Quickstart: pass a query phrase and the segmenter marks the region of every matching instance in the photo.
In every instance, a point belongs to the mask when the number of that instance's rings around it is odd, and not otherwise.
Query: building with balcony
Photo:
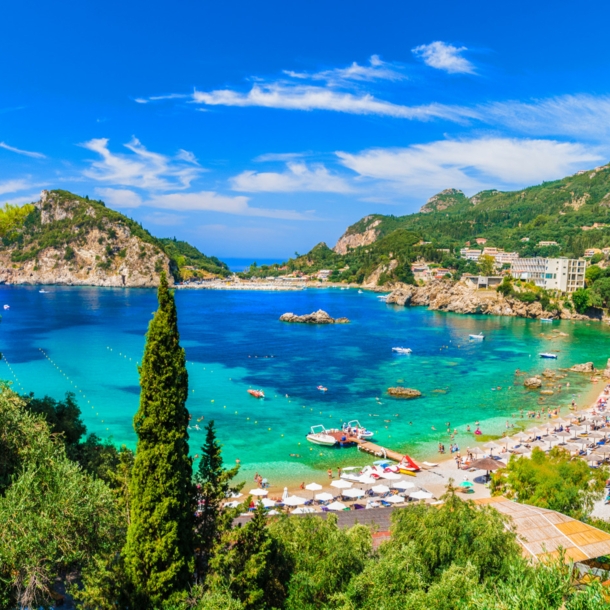
[[[517,259],[511,263],[511,273],[514,278],[532,282],[536,285],[547,290],[555,290],[566,293],[570,293],[585,286],[585,274],[587,262],[583,259],[553,258],[534,257],[536,258],[523,258]]]

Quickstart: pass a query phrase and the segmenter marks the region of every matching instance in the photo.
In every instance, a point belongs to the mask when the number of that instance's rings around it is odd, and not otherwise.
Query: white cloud
[[[471,110],[461,107],[438,104],[433,104],[418,106],[404,106],[378,99],[369,94],[354,94],[311,85],[288,85],[273,83],[268,85],[254,84],[250,91],[244,93],[228,89],[207,92],[195,91],[193,95],[193,101],[198,104],[245,107],[252,106],[302,111],[325,110],[352,114],[389,116],[400,118],[424,120],[439,118],[456,121],[462,121],[473,114]]]
[[[144,221],[148,223],[160,226],[177,226],[183,224],[185,217],[176,214],[157,212],[151,214],[144,217]]]
[[[286,172],[262,172],[246,171],[231,179],[232,190],[248,192],[287,192],[308,191],[321,192],[348,193],[353,191],[352,187],[342,178],[329,172],[327,168],[320,164],[313,164],[309,166],[302,162],[292,162],[286,163]]]
[[[0,142],[0,148],[2,148],[15,153],[33,158],[42,159],[47,157],[44,154],[37,152],[23,150],[15,147],[10,146],[4,142]]]
[[[275,161],[284,162],[295,160],[304,157],[308,153],[265,153],[254,158],[254,162],[271,162]]]
[[[134,137],[129,143],[123,145],[133,154],[121,154],[113,153],[108,149],[108,138],[100,138],[91,140],[82,144],[83,147],[97,153],[101,156],[101,160],[91,162],[90,168],[82,172],[86,177],[97,181],[111,183],[116,185],[158,190],[185,189],[189,187],[192,181],[203,171],[196,162],[194,154],[181,150],[176,157],[170,157],[149,151]]]
[[[560,135],[591,138],[597,140],[610,135],[610,95],[597,96],[582,94],[578,95],[567,95],[528,102],[513,101],[497,102],[479,106],[481,119],[493,124],[500,124],[519,131],[540,135]]]
[[[25,204],[32,203],[38,201],[40,197],[40,192],[36,192],[31,194],[22,196],[14,197],[2,200],[2,203],[8,203],[12,205],[17,205],[21,206]]]
[[[474,65],[462,56],[462,52],[468,49],[465,47],[456,47],[448,43],[440,41],[436,41],[429,44],[416,47],[411,50],[415,55],[422,58],[425,64],[431,67],[445,71],[449,73],[465,73],[474,74],[475,70]]]
[[[142,205],[142,199],[140,195],[128,189],[104,188],[96,188],[95,190],[96,194],[103,198],[104,201],[108,203],[113,207],[120,208],[135,208]]]
[[[400,149],[370,149],[357,154],[337,152],[341,163],[364,178],[386,182],[389,189],[394,189],[397,194],[427,195],[449,187],[458,188],[471,193],[488,188],[520,188],[546,180],[559,178],[597,162],[603,158],[597,149],[578,144],[546,140],[497,138],[482,138],[466,140],[447,140],[415,145]]]
[[[7,193],[12,193],[27,189],[32,188],[36,185],[29,181],[21,179],[13,179],[0,182],[0,195]]]

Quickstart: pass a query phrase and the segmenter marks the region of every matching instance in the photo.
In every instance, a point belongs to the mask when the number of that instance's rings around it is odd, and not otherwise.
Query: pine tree
[[[234,516],[232,511],[220,509],[221,502],[226,499],[228,494],[239,491],[244,485],[231,486],[231,481],[238,474],[239,466],[229,469],[223,467],[221,447],[217,440],[213,419],[206,425],[206,440],[201,450],[202,454],[196,479],[199,509],[197,519],[196,531],[197,549],[197,570],[200,578],[204,579],[208,569],[209,560],[223,533],[230,528]]]
[[[158,292],[159,307],[149,326],[142,365],[139,369],[141,390],[139,409],[134,418],[134,426],[138,440],[130,487],[131,505],[131,517],[124,553],[126,567],[136,594],[135,606],[150,607],[188,587],[193,569],[193,537],[194,513],[192,475],[192,462],[189,456],[187,428],[189,417],[185,404],[189,392],[184,350],[180,347],[175,300],[169,290],[166,276],[162,272]]]

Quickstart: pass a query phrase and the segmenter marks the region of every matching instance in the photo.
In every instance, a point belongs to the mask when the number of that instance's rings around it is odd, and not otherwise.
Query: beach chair
[[[382,500],[381,499],[381,504],[385,507],[391,507],[392,505],[392,504],[386,501]]]

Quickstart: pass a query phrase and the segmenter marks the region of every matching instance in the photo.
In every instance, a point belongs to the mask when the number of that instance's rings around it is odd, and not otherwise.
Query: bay
[[[544,322],[504,317],[466,316],[385,305],[374,293],[335,289],[313,289],[290,292],[176,290],[181,338],[187,354],[189,377],[190,440],[193,457],[199,454],[205,423],[214,418],[228,464],[240,460],[244,479],[258,471],[276,484],[318,477],[329,467],[364,464],[372,459],[353,449],[332,449],[309,445],[304,438],[312,425],[338,426],[352,418],[374,431],[378,443],[422,459],[434,456],[439,441],[449,446],[446,422],[458,430],[455,440],[462,449],[477,442],[465,429],[479,421],[484,435],[504,433],[506,424],[519,427],[529,422],[526,411],[558,406],[565,408],[574,400],[583,407],[594,389],[587,376],[574,374],[560,381],[551,397],[523,389],[523,376],[514,374],[517,369],[533,374],[592,360],[602,368],[610,354],[609,328],[595,322]],[[143,353],[145,331],[156,307],[155,290],[48,286],[42,295],[37,287],[1,286],[0,303],[9,305],[0,323],[1,378],[12,382],[16,391],[62,398],[68,390],[76,394],[88,430],[121,445],[136,446],[132,423],[139,399],[137,364]],[[348,316],[350,325],[314,326],[282,323],[277,320],[283,312],[307,313],[322,308],[334,317]],[[386,388],[397,385],[417,388],[424,396],[408,401],[388,398]],[[247,393],[248,388],[263,389],[267,398],[258,401]],[[557,361],[540,360],[538,353],[555,350]],[[404,356],[390,351],[395,346],[410,347],[414,353]],[[486,341],[469,341],[468,334],[482,332]],[[324,394],[315,388],[320,384],[329,389]]]

